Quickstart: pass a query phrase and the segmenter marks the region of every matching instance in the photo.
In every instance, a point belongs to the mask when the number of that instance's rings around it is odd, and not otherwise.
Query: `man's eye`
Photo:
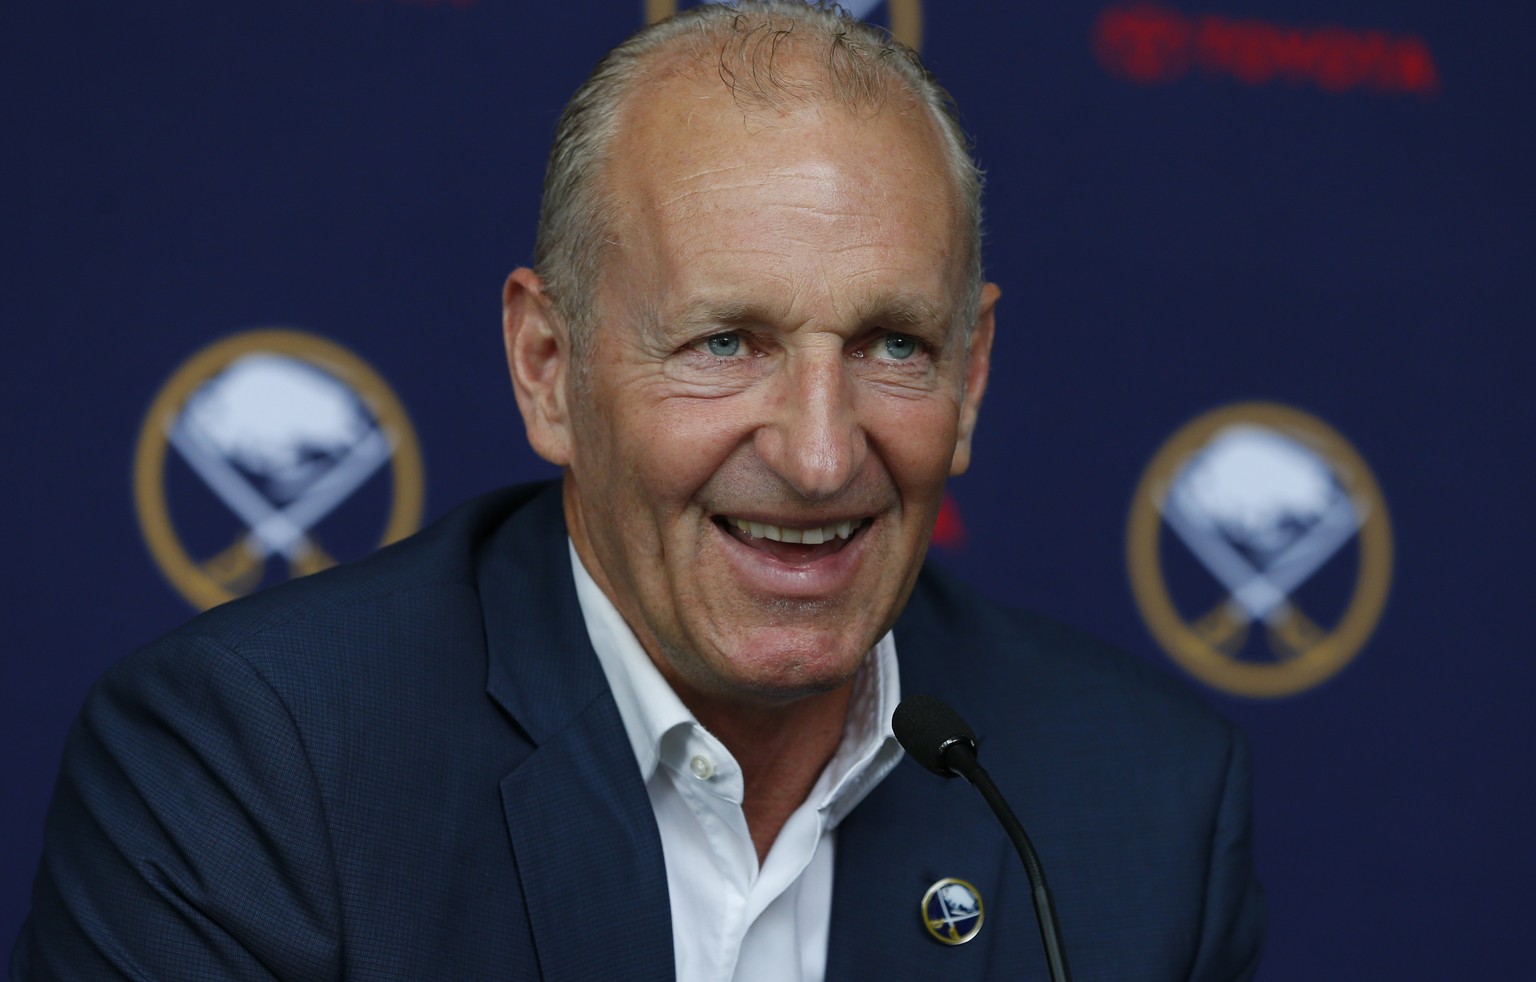
[[[880,344],[883,356],[895,360],[907,360],[917,353],[920,343],[915,339],[904,335],[890,334],[881,339]]]
[[[707,351],[712,355],[719,357],[733,357],[739,353],[741,348],[741,339],[739,335],[732,333],[716,334],[708,338],[705,343]]]

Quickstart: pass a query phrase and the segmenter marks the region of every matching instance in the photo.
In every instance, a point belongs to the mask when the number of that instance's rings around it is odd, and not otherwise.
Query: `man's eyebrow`
[[[886,298],[871,307],[861,319],[866,323],[890,327],[918,327],[943,325],[948,322],[948,315],[928,298],[916,295],[901,295],[894,297]]]
[[[771,313],[755,302],[743,300],[704,301],[688,306],[681,312],[680,321],[691,324],[713,324],[732,325],[772,320]]]
[[[659,336],[668,336],[705,327],[733,328],[748,324],[772,322],[772,315],[756,302],[741,300],[721,300],[705,299],[690,303],[672,312],[665,312],[653,303],[648,303],[644,306],[641,319],[647,332]]]
[[[880,299],[860,311],[859,320],[861,324],[900,328],[915,328],[946,324],[948,315],[930,299],[915,295],[899,295]],[[690,305],[678,313],[677,322],[690,325],[735,325],[776,322],[777,313],[758,302],[746,300],[711,300]]]

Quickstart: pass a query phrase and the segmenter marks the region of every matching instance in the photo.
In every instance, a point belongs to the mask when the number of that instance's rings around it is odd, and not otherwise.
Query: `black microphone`
[[[1032,892],[1035,910],[1051,978],[1055,982],[1071,982],[1059,931],[1054,905],[1040,861],[1024,829],[977,758],[975,734],[954,709],[935,697],[919,695],[902,700],[892,718],[893,732],[904,750],[926,769],[947,778],[959,775],[975,786],[986,800],[1016,848],[1024,864]]]

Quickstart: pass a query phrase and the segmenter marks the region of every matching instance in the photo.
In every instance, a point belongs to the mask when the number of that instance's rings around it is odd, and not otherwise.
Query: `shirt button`
[[[712,761],[704,755],[694,755],[689,762],[689,768],[692,774],[699,780],[708,780],[713,777],[715,769]]]

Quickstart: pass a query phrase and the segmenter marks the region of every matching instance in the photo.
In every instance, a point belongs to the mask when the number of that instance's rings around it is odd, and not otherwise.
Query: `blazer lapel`
[[[650,804],[617,709],[589,641],[572,580],[558,484],[520,508],[486,545],[477,573],[489,649],[488,690],[535,747],[531,754],[502,781],[501,791],[513,852],[544,980],[600,979],[674,979],[672,929],[663,854]]]
[[[666,876],[656,827],[618,715],[609,705],[596,704],[583,719],[551,738],[501,783],[502,797],[543,978],[549,980],[606,979],[673,980],[673,944]],[[625,759],[613,763],[612,747],[622,748]]]

